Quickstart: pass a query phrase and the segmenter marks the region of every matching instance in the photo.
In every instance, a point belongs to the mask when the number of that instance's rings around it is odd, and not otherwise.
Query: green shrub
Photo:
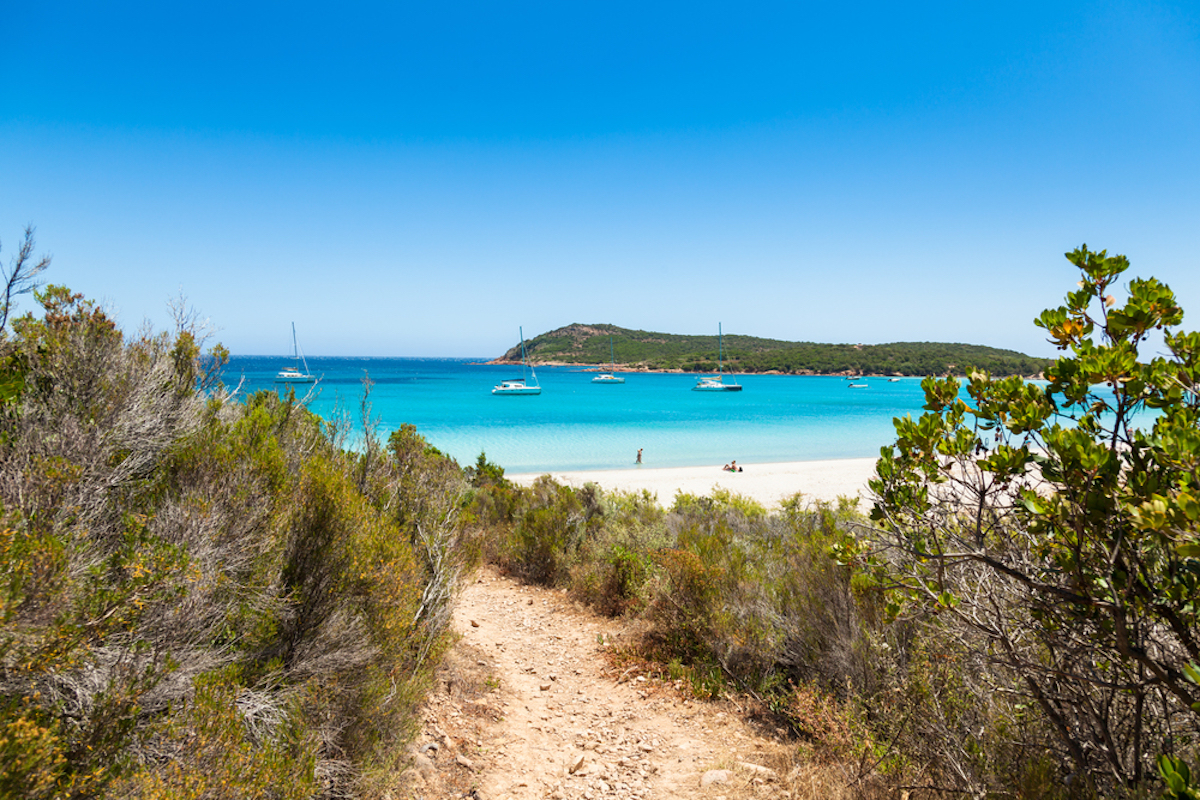
[[[263,391],[237,403],[220,389],[212,370],[224,357],[219,346],[202,355],[203,335],[184,326],[172,336],[143,334],[128,339],[90,302],[57,286],[38,294],[44,317],[24,316],[0,336],[0,682],[0,795],[28,797],[302,797],[369,793],[383,783],[412,729],[434,665],[447,646],[450,602],[459,578],[478,558],[477,540],[460,535],[466,483],[458,467],[406,427],[387,450],[369,441],[370,458],[340,449],[339,433],[289,397]]]
[[[502,558],[510,568],[532,582],[544,585],[553,585],[566,580],[576,552],[588,531],[591,518],[581,494],[569,487],[558,484],[548,476],[542,476],[522,497],[522,504],[514,527],[509,534]]]
[[[32,705],[32,697],[20,700],[10,699],[0,709],[0,797],[39,800],[58,796],[66,764],[64,744],[58,734],[57,723],[53,717]]]
[[[196,679],[194,694],[170,720],[158,745],[164,749],[161,760],[148,762],[113,787],[114,795],[140,800],[187,800],[191,798],[260,798],[274,800],[307,800],[318,792],[315,768],[318,743],[301,721],[297,705],[282,709],[260,704],[263,698],[247,691],[239,682],[236,670],[223,670]],[[239,701],[253,713],[239,708]]]

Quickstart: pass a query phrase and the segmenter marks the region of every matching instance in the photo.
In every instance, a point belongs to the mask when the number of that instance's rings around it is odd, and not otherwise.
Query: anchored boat
[[[278,372],[275,378],[275,383],[306,384],[315,382],[316,378],[309,373],[306,361],[302,353],[298,348],[294,322],[292,323],[293,333],[294,363]],[[303,370],[299,369],[303,364]]]
[[[608,371],[598,375],[592,379],[592,383],[605,384],[622,384],[626,381],[624,377],[615,375],[615,356],[613,348],[612,337],[610,333],[610,360],[613,367]]]
[[[741,391],[743,387],[737,383],[735,378],[731,375],[731,383],[725,383],[722,366],[723,352],[723,334],[719,322],[718,374],[714,376],[701,376],[693,387],[693,391],[724,391],[728,392]]]
[[[492,389],[492,395],[539,395],[541,391],[533,366],[527,363],[526,352],[523,337],[523,329],[519,328],[521,338],[522,368],[523,373],[521,378],[516,378],[503,381]],[[528,383],[525,373],[527,368],[532,377],[532,384]]]

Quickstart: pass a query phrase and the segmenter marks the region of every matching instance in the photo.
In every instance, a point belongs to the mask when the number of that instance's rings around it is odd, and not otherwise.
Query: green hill
[[[872,345],[792,342],[734,334],[724,335],[724,363],[727,370],[746,373],[931,375],[960,374],[971,368],[986,370],[995,375],[1037,375],[1051,362],[1014,351],[976,345],[954,343],[906,342]],[[717,369],[718,337],[709,335],[688,336],[626,329],[607,324],[586,325],[575,323],[527,340],[526,349],[531,362],[591,365],[608,364],[610,335],[618,369],[705,372]],[[494,363],[520,363],[521,354],[519,342]]]

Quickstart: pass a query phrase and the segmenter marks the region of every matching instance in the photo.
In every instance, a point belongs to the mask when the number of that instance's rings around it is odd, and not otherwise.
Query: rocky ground
[[[575,800],[681,798],[793,797],[802,769],[790,762],[794,749],[782,744],[769,722],[751,723],[735,701],[710,702],[693,699],[684,684],[643,674],[640,668],[614,657],[627,633],[615,622],[589,614],[558,591],[528,587],[485,568],[459,598],[455,624],[462,637],[442,671],[439,684],[425,709],[423,730],[412,747],[410,763],[396,797],[431,799],[454,797]]]

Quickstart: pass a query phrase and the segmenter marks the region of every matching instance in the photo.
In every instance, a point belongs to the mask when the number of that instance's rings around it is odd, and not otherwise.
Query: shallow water
[[[444,359],[308,358],[309,371],[321,378],[310,408],[327,418],[340,408],[357,419],[364,373],[374,384],[369,398],[384,435],[409,422],[432,444],[464,464],[473,463],[480,452],[510,472],[610,469],[631,466],[640,447],[645,466],[673,467],[725,463],[734,458],[743,464],[878,456],[879,448],[894,441],[893,416],[920,415],[923,398],[918,378],[866,380],[867,388],[850,388],[844,377],[745,375],[737,377],[745,388],[740,394],[691,392],[695,375],[626,373],[624,385],[591,384],[594,374],[575,367],[540,368],[536,371],[543,391],[539,396],[493,396],[490,388],[502,379],[520,376],[520,369]],[[276,388],[273,375],[289,361],[277,357],[232,357],[224,375],[227,386],[244,379],[243,392]]]

